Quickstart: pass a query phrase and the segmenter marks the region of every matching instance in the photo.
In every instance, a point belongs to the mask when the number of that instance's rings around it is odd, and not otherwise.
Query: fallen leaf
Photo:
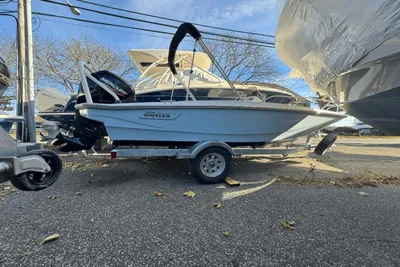
[[[91,220],[92,224],[94,222],[94,218],[91,218],[90,222]]]
[[[82,195],[82,193],[81,192],[77,192],[76,195]]]
[[[196,194],[194,194],[196,193],[192,191],[188,191],[184,193],[184,197],[185,196],[189,198],[194,198]]]
[[[9,186],[5,186],[7,187],[3,187],[3,190],[8,190],[12,188]]]
[[[155,195],[156,196],[163,196],[164,195],[164,191],[162,190],[160,190],[156,192]]]
[[[50,195],[52,196],[48,196],[48,199],[55,199],[57,197],[54,195]]]
[[[223,206],[219,203],[214,203],[213,206],[218,209],[222,207]]]
[[[54,233],[56,234],[53,234],[49,236],[44,239],[43,240],[41,244],[44,244],[55,240],[59,238],[60,238],[60,234]]]
[[[368,193],[360,191],[361,192],[356,193],[361,196],[367,197],[370,195]]]
[[[150,169],[146,169],[145,171],[146,173],[152,171]]]
[[[104,190],[106,188],[101,188],[99,189]]]
[[[223,231],[223,235],[226,237],[229,237],[230,233],[229,235],[229,232],[225,231],[224,233]]]
[[[226,183],[230,186],[240,186],[240,182],[233,179],[229,177],[228,176],[225,180]]]
[[[294,221],[281,221],[281,225],[282,225],[284,229],[289,230],[296,230],[296,228],[294,226],[295,222],[294,224]]]
[[[108,168],[109,166],[109,164],[104,164],[100,167],[104,168]]]
[[[16,192],[16,189],[14,188],[10,190],[12,191],[10,192]]]
[[[94,174],[90,174],[91,177],[94,177]]]
[[[309,173],[311,173],[315,170],[316,166],[317,165],[313,165],[311,162],[310,164],[310,168]]]
[[[62,260],[64,257],[65,256],[58,256],[58,258],[57,256],[55,260],[58,261]]]

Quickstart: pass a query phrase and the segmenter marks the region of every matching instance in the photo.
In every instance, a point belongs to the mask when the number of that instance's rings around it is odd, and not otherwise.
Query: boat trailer
[[[328,134],[315,146],[311,146],[308,136],[306,145],[296,145],[292,143],[286,146],[253,148],[234,148],[223,142],[217,141],[205,141],[199,142],[188,148],[141,148],[137,147],[133,148],[116,148],[111,151],[111,159],[124,158],[159,157],[172,157],[178,159],[185,159],[189,160],[191,173],[193,177],[201,183],[211,184],[215,183],[219,183],[223,181],[228,177],[232,163],[232,158],[237,158],[248,155],[268,155],[279,154],[286,157],[290,154],[296,153],[313,149],[315,154],[321,156],[335,143],[337,136],[333,134]]]
[[[46,188],[53,184],[58,178],[62,170],[62,162],[58,154],[52,151],[43,149],[43,145],[36,143],[25,143],[14,140],[0,125],[0,184],[9,180],[17,188],[24,191],[38,191]],[[17,121],[24,121],[21,116]]]

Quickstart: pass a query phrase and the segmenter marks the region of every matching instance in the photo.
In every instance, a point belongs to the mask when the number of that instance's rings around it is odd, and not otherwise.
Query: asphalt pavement
[[[59,180],[51,188],[38,192],[27,192],[3,190],[0,203],[0,266],[245,266],[400,266],[400,231],[398,226],[400,217],[400,187],[393,185],[357,188],[352,187],[283,185],[277,182],[262,188],[267,182],[287,173],[303,177],[310,174],[308,163],[319,164],[315,171],[316,178],[331,174],[335,177],[342,175],[340,157],[347,154],[338,148],[338,152],[326,156],[326,169],[318,162],[303,155],[285,159],[275,158],[238,160],[232,170],[232,177],[244,183],[238,187],[229,187],[224,184],[210,185],[200,185],[189,175],[186,161],[168,160],[126,160],[116,161],[79,157],[63,158],[67,166]],[[61,234],[59,239],[41,245],[43,238],[55,233]],[[294,221],[295,230],[288,230],[282,226],[281,221]],[[183,193],[190,190],[196,193],[193,199],[185,197]],[[370,165],[374,158],[363,158],[365,167]],[[385,161],[399,162],[395,154]],[[159,189],[164,191],[164,196],[154,196]],[[216,202],[222,204],[218,210],[215,206]],[[358,157],[352,154],[346,160]]]

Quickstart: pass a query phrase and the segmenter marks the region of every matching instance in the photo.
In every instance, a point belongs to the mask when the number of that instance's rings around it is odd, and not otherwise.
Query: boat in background
[[[3,96],[6,90],[10,84],[11,82],[9,70],[4,60],[0,57],[0,98]]]
[[[0,57],[0,99],[4,94],[7,88],[10,84],[11,83],[9,70],[4,60]],[[0,111],[0,127],[1,127],[7,132],[9,132],[12,127],[12,126],[15,121],[13,118],[3,111]]]
[[[132,49],[127,52],[141,74],[134,85],[137,102],[186,101],[190,99],[185,89],[176,78],[171,71],[168,65],[168,50],[164,49]],[[189,84],[190,90],[197,100],[233,100],[238,97],[232,91],[228,82],[210,71],[212,61],[206,53],[198,52],[193,57],[193,52],[178,50],[175,57],[175,67],[182,81]],[[234,83],[237,90],[244,96],[252,96],[256,95],[266,102],[285,104],[293,104],[310,107],[310,103],[305,98],[286,88],[277,84],[249,82],[245,84],[238,83]]]
[[[0,111],[0,126],[7,132],[9,132],[10,131],[12,127],[14,122],[13,121],[9,119],[9,115],[6,113],[2,111]]]
[[[328,96],[337,103],[341,105],[347,113],[383,132],[393,135],[400,135],[400,78],[398,74],[400,70],[400,9],[400,1],[378,0],[355,0],[351,1],[341,0],[332,1],[324,0],[305,0],[301,1],[291,0],[278,0],[280,16],[276,33],[276,49],[280,59],[292,68],[291,77],[303,77],[312,90]]]

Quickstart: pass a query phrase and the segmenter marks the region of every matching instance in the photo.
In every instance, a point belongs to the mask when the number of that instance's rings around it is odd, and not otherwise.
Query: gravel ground
[[[11,188],[4,187],[0,192],[1,197],[0,266],[400,266],[400,232],[398,228],[400,213],[400,187],[396,185],[379,185],[375,187],[339,187],[329,183],[307,185],[307,181],[339,181],[349,176],[361,177],[367,173],[369,178],[400,176],[400,142],[396,140],[371,142],[365,141],[344,140],[321,159],[310,157],[306,152],[287,157],[261,157],[236,160],[231,173],[232,178],[243,183],[238,187],[228,187],[224,184],[212,185],[200,185],[189,175],[186,162],[174,160],[124,160],[114,161],[93,157],[64,157],[66,167],[61,177],[51,188],[38,192],[13,192]],[[44,237],[55,233],[61,234],[60,238],[50,243],[40,244]],[[282,183],[283,176],[305,181],[304,185]],[[288,230],[282,227],[281,221],[294,221],[296,230]],[[183,193],[190,190],[196,193],[195,198],[186,198]],[[154,195],[157,190],[163,190],[165,195],[158,197]],[[276,182],[268,186],[263,186],[267,182],[277,178]],[[221,203],[221,209],[214,208],[213,203]]]

